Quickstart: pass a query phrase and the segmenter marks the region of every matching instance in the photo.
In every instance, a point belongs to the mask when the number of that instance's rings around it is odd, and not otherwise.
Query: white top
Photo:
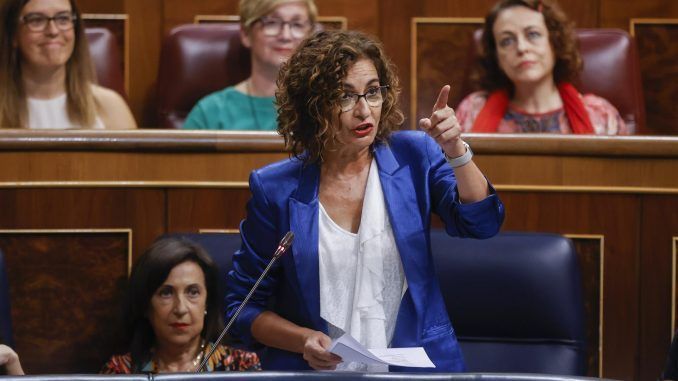
[[[66,93],[51,99],[41,99],[27,98],[28,112],[28,127],[31,129],[74,129],[83,128],[82,126],[75,124],[69,119],[67,111],[67,95]],[[91,128],[96,129],[104,129],[105,127],[102,120],[97,115],[94,124]]]
[[[369,171],[359,230],[357,234],[345,230],[332,221],[321,204],[319,215],[319,258],[320,314],[328,323],[330,337],[334,340],[346,332],[368,348],[387,348],[391,341],[401,300],[407,286],[399,253],[396,246],[387,212],[379,177],[376,161],[373,160]],[[389,367],[385,365],[367,365],[356,363],[342,363],[336,368],[340,370],[386,372]]]

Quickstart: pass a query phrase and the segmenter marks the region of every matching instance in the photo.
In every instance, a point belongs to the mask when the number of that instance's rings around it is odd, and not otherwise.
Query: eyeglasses
[[[261,22],[263,34],[270,37],[278,36],[282,32],[285,25],[289,25],[290,34],[292,38],[299,39],[304,38],[309,32],[312,26],[309,21],[286,21],[276,18],[263,17],[256,21]]]
[[[58,30],[67,31],[74,27],[74,23],[77,17],[74,13],[62,12],[50,17],[40,13],[33,13],[23,16],[21,20],[28,28],[31,32],[41,32],[46,29],[50,21],[53,21]]]
[[[344,93],[339,100],[339,104],[342,112],[347,112],[352,110],[356,105],[361,97],[364,97],[369,107],[377,107],[381,106],[386,95],[386,92],[389,87],[387,84],[383,86],[377,86],[369,88],[367,90],[364,94],[348,93]]]

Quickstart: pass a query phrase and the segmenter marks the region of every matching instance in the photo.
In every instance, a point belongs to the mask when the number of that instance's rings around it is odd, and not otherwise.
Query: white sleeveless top
[[[67,111],[67,95],[66,93],[51,99],[41,99],[27,98],[28,112],[28,127],[31,129],[78,129],[83,127],[70,121]],[[105,127],[102,120],[96,116],[94,125],[90,128],[97,129],[104,129]]]
[[[373,160],[369,172],[358,234],[349,232],[334,223],[320,203],[319,214],[319,260],[320,316],[328,322],[329,336],[334,339],[347,332],[367,348],[387,348],[391,341],[401,300],[407,286],[399,253],[396,246],[387,212],[379,177],[376,161]],[[384,372],[388,371],[388,366],[367,366],[363,364],[345,362],[338,365],[337,370]]]

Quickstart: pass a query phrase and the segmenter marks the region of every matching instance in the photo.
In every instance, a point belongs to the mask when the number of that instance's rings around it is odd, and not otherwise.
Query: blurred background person
[[[81,15],[74,0],[5,0],[2,4],[0,10],[3,31],[0,40],[0,127],[48,129],[88,128],[97,129],[125,129],[136,128],[136,124],[129,108],[121,96],[111,90],[96,85],[94,70],[91,61]]]
[[[263,344],[262,367],[267,370],[337,369],[363,371],[386,371],[389,367],[346,362],[326,350],[332,341],[346,332],[368,348],[423,346],[439,372],[464,371],[465,365],[437,283],[428,242],[432,213],[439,215],[449,235],[482,238],[496,234],[504,218],[503,205],[473,160],[469,146],[460,139],[461,130],[451,108],[446,105],[450,87],[445,85],[435,103],[432,116],[419,122],[423,131],[398,131],[404,118],[397,105],[400,89],[394,68],[379,43],[359,32],[325,31],[306,39],[281,70],[277,96],[279,131],[293,157],[251,172],[249,184],[252,197],[248,203],[246,220],[241,223],[242,248],[233,257],[234,269],[228,276],[227,315],[232,316],[269,261],[276,244],[288,230],[296,235],[290,254],[282,257],[238,317],[232,333],[248,344]],[[392,367],[395,371],[417,371],[413,368]]]
[[[130,345],[130,353],[113,356],[104,366],[101,373],[116,374],[180,372],[194,372],[214,344],[209,341],[218,337],[222,324],[221,297],[218,292],[218,269],[206,252],[198,245],[182,238],[160,238],[139,258],[131,274],[125,307],[125,323]],[[219,345],[207,365],[206,371],[222,371],[259,370],[260,364],[256,354]]]
[[[24,375],[24,372],[21,366],[18,355],[13,349],[6,345],[0,343],[0,375]]]
[[[182,128],[189,129],[265,130],[275,131],[277,127],[274,103],[274,95],[277,88],[276,81],[280,65],[288,59],[302,40],[308,36],[313,29],[317,18],[317,9],[313,0],[241,0],[239,9],[241,25],[241,40],[244,46],[251,50],[251,76],[236,85],[209,95],[198,102],[188,115]]]
[[[581,95],[572,84],[582,67],[582,61],[579,53],[572,23],[566,17],[555,1],[547,0],[503,0],[496,4],[486,17],[482,35],[481,84],[485,91],[471,93],[458,105],[457,114],[463,130],[469,132],[593,134],[604,135],[628,134],[627,129],[617,110],[607,100],[592,94]]]

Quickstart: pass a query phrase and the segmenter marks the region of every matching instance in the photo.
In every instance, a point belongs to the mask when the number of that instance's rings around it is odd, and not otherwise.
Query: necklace
[[[204,350],[206,343],[204,339],[201,342],[198,352],[194,359],[191,362],[192,367],[189,371],[195,370],[202,360],[204,355]],[[167,367],[163,363],[161,359],[156,357],[154,361],[152,361],[152,365],[153,371],[157,372],[164,371],[168,371]]]
[[[201,340],[201,344],[197,355],[193,361],[192,363],[193,367],[193,369],[196,369],[197,367],[201,362],[204,354],[205,342],[204,340]]]
[[[253,119],[255,124],[256,130],[261,130],[261,126],[258,119],[257,114],[254,109],[254,105],[253,98],[254,97],[251,86],[251,77],[246,80],[246,85],[247,95],[250,111],[252,118]]]

